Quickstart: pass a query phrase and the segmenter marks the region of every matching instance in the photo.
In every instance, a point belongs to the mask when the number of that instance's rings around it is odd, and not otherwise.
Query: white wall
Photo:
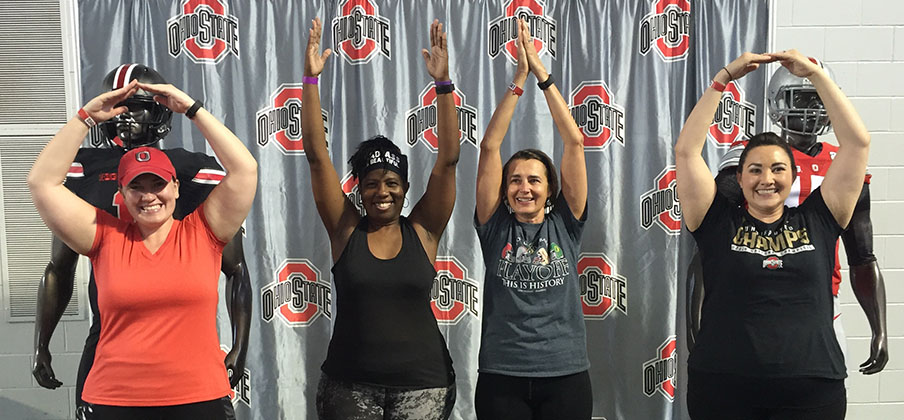
[[[775,0],[775,50],[795,48],[806,54],[823,59],[834,70],[837,81],[856,107],[873,137],[869,165],[873,176],[871,186],[875,249],[886,284],[890,361],[883,372],[869,376],[861,375],[856,369],[869,355],[870,328],[850,288],[846,271],[841,291],[844,326],[848,339],[848,420],[904,419],[904,332],[904,223],[900,223],[897,216],[904,215],[904,82],[904,2],[896,0]],[[846,261],[842,261],[842,268],[848,267]]]

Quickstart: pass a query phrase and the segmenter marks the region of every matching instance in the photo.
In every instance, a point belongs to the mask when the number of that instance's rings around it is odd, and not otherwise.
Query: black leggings
[[[728,419],[749,420],[843,420],[846,412],[846,392],[843,379],[805,378],[755,378],[736,375],[710,373],[689,369],[687,403],[690,416],[693,420]]]
[[[590,420],[592,413],[592,397],[590,377],[588,371],[557,377],[518,377],[486,373],[479,373],[475,398],[477,418],[483,420]]]
[[[222,398],[208,401],[187,404],[155,407],[135,407],[113,406],[93,404],[86,404],[86,420],[120,420],[124,419],[133,420],[226,420],[226,415]]]

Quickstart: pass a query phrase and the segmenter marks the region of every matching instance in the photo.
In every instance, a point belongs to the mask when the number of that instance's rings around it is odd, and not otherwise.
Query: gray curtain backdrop
[[[686,116],[717,70],[745,51],[765,51],[768,45],[768,1],[600,1],[512,0],[442,1],[358,0],[330,2],[203,0],[169,1],[80,0],[78,11],[83,102],[99,93],[102,77],[120,63],[141,62],[158,70],[167,80],[195,97],[239,136],[261,164],[257,199],[246,222],[245,252],[254,291],[254,313],[245,381],[236,389],[234,403],[240,419],[314,419],[316,387],[330,336],[336,298],[332,294],[328,238],[315,209],[300,137],[300,107],[305,44],[313,17],[324,20],[323,46],[335,49],[319,81],[332,160],[351,199],[358,198],[346,161],[360,141],[380,133],[394,140],[410,158],[410,203],[419,200],[435,158],[433,87],[419,51],[428,47],[428,26],[434,17],[443,22],[449,38],[451,75],[456,87],[462,137],[455,210],[440,246],[434,290],[434,310],[454,361],[459,391],[453,419],[473,419],[484,271],[473,223],[477,147],[493,111],[516,69],[507,47],[514,15],[528,18],[545,63],[585,134],[590,185],[588,216],[579,266],[588,335],[595,419],[686,419],[683,400],[686,351],[684,340],[686,268],[694,249],[692,239],[680,229],[680,211],[674,188],[673,145]],[[732,140],[763,130],[765,71],[759,71],[727,89],[704,153],[713,167]],[[504,160],[515,150],[532,147],[548,151],[558,162],[562,148],[544,99],[530,77],[502,150]],[[212,153],[200,133],[182,115],[176,115],[165,145]],[[220,311],[221,340],[227,350],[231,339],[224,310]]]

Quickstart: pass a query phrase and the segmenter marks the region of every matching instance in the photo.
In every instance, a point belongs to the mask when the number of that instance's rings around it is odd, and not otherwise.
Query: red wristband
[[[512,82],[509,87],[509,88],[515,95],[520,96],[524,93],[523,89],[519,87],[513,82]]]
[[[314,76],[304,76],[303,79],[303,84],[310,84],[317,85],[318,83],[318,77]]]
[[[724,92],[726,85],[723,84],[717,81],[713,80],[710,86],[712,88],[719,92]]]
[[[88,128],[92,128],[96,125],[96,121],[82,108],[80,108],[77,113],[78,117],[85,123]]]

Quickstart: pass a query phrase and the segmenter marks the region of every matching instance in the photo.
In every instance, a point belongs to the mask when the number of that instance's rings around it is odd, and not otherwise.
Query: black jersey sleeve
[[[225,173],[214,157],[198,152],[190,152],[181,148],[164,150],[174,165],[180,184],[180,196],[177,202],[174,217],[181,220],[200,206],[214,188],[224,177]]]
[[[118,191],[116,177],[119,161],[124,152],[121,148],[80,148],[68,172],[64,185],[78,196],[93,206],[104,210],[117,218],[119,210],[116,204],[114,197]]]

